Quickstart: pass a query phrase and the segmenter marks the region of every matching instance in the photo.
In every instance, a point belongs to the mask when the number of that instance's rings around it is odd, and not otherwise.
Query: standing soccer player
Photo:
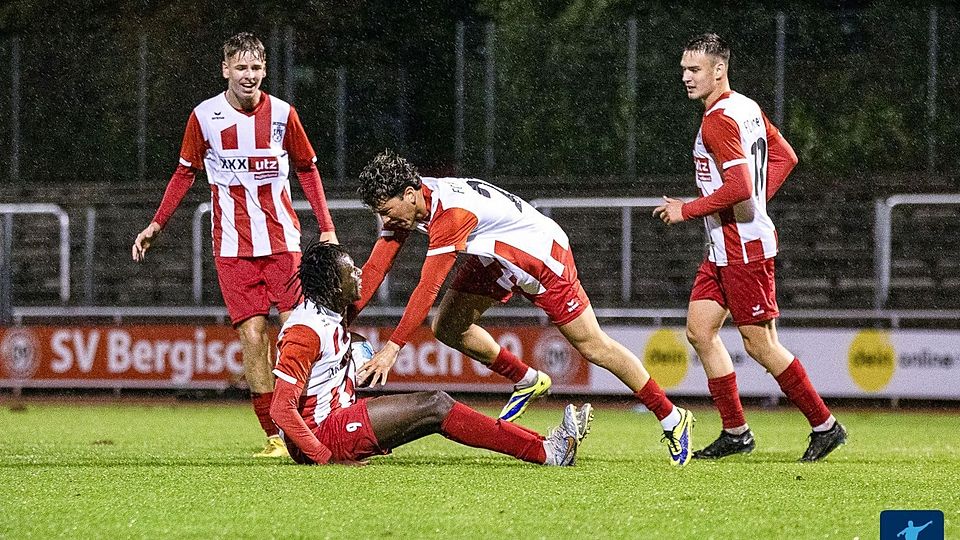
[[[688,463],[693,414],[673,405],[634,354],[608,336],[600,327],[589,300],[580,283],[567,236],[560,226],[518,197],[479,179],[420,177],[415,167],[399,156],[388,151],[377,156],[361,173],[359,192],[365,204],[384,219],[384,227],[363,270],[368,282],[356,307],[361,308],[372,298],[410,232],[416,229],[428,235],[428,249],[419,281],[405,308],[401,321],[383,348],[360,371],[358,379],[383,384],[409,334],[424,321],[460,251],[467,255],[449,290],[445,293],[432,327],[437,339],[514,382],[516,389],[500,415],[501,420],[516,421],[531,400],[546,393],[552,383],[547,375],[533,369],[500,344],[477,323],[487,309],[519,292],[543,310],[562,334],[587,360],[614,373],[660,421],[673,465],[681,466]]]
[[[369,352],[360,353],[344,317],[349,306],[360,297],[361,273],[345,250],[337,245],[316,241],[305,250],[298,272],[304,298],[283,327],[279,342],[280,357],[274,372],[278,378],[271,413],[289,446],[290,456],[299,464],[361,464],[365,458],[389,453],[392,449],[430,434],[438,433],[458,443],[499,452],[532,463],[556,466],[574,466],[579,445],[588,432],[592,415],[590,403],[577,408],[573,404],[566,406],[561,424],[544,437],[531,430],[483,415],[440,391],[427,391],[357,400],[354,391],[357,385],[357,363],[369,358]]]
[[[288,175],[292,166],[320,225],[321,239],[337,242],[333,224],[328,210],[314,151],[293,106],[259,89],[267,70],[264,45],[251,33],[240,33],[228,39],[223,46],[222,76],[228,81],[226,91],[197,105],[189,117],[183,139],[179,162],[152,222],[137,236],[132,248],[132,259],[141,262],[193,183],[198,170],[205,170],[211,193],[213,251],[220,287],[232,322],[241,339],[244,370],[255,412],[268,440],[265,447],[256,457],[281,457],[288,454],[269,413],[274,385],[271,355],[274,345],[269,338],[267,315],[272,304],[277,307],[282,325],[298,302],[296,287],[286,286],[295,275],[300,259],[300,224],[292,206]]]
[[[698,459],[714,459],[754,450],[755,440],[744,416],[731,357],[719,337],[719,330],[729,313],[741,334],[747,353],[773,375],[786,396],[800,409],[812,427],[809,444],[800,461],[819,461],[846,441],[846,432],[815,390],[799,360],[778,342],[775,320],[780,315],[775,296],[774,261],[778,246],[775,228],[765,209],[768,200],[775,194],[798,161],[793,149],[752,100],[731,90],[728,79],[730,48],[717,34],[705,34],[691,40],[686,46],[681,60],[682,76],[688,98],[702,101],[706,108],[693,151],[696,181],[703,197],[691,202],[668,198],[652,214],[670,225],[694,218],[704,218],[708,240],[708,255],[697,271],[688,307],[687,338],[697,352],[707,375],[709,390],[721,416],[723,429],[718,439],[692,456]]]

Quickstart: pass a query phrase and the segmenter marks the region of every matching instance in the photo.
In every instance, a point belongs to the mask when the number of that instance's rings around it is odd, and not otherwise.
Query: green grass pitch
[[[153,405],[28,404],[26,412],[0,411],[0,538],[694,538],[878,538],[880,512],[885,509],[941,509],[945,513],[947,538],[960,536],[960,414],[838,411],[850,434],[850,441],[821,464],[799,464],[808,429],[800,414],[792,410],[747,411],[759,445],[754,453],[717,462],[694,462],[680,471],[670,466],[653,416],[601,405],[574,469],[539,467],[430,436],[360,468],[296,466],[286,460],[256,460],[250,456],[263,442],[251,410],[246,404],[170,404]],[[541,431],[560,420],[559,400],[533,406],[522,422]],[[711,441],[721,428],[715,411],[701,407],[694,435],[697,449]]]

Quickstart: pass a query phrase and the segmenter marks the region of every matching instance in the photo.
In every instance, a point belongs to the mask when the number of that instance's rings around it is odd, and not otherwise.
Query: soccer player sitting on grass
[[[391,449],[435,433],[465,445],[496,451],[532,463],[560,466],[573,466],[580,442],[589,430],[592,407],[587,403],[578,409],[573,405],[566,406],[561,424],[546,437],[518,425],[486,416],[455,400],[443,391],[429,391],[360,399],[355,396],[357,364],[352,358],[351,336],[344,316],[349,305],[360,298],[361,271],[341,246],[324,242],[314,242],[303,253],[298,273],[302,291],[302,300],[282,328],[279,340],[279,359],[274,372],[277,380],[270,412],[282,435],[292,458],[299,464],[363,464],[365,458],[390,453]]]

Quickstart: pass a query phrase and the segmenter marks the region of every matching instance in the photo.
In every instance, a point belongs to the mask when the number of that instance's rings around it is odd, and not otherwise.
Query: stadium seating
[[[192,210],[207,199],[204,189],[194,186],[143,266],[130,261],[130,246],[138,231],[149,222],[162,191],[162,185],[129,183],[27,188],[14,194],[2,193],[4,201],[57,202],[71,215],[71,305],[171,306],[193,305]],[[777,267],[779,299],[783,308],[872,308],[874,299],[873,201],[805,203],[795,196],[772,202],[770,212],[778,226],[781,249]],[[596,305],[614,307],[685,307],[692,277],[703,254],[703,230],[697,223],[666,227],[650,217],[647,208],[632,211],[631,293],[628,302],[621,299],[621,211],[617,208],[593,210],[555,209],[552,214],[569,233],[583,283]],[[891,284],[888,308],[955,308],[960,306],[960,240],[954,233],[960,217],[960,208],[948,207],[907,207],[894,213]],[[16,216],[13,231],[13,306],[58,305],[57,222],[49,216]],[[339,237],[362,264],[374,241],[375,220],[363,211],[333,211]],[[388,304],[401,306],[418,278],[426,241],[415,237],[394,268]],[[221,301],[210,254],[208,216],[204,216],[203,305],[219,305]],[[529,199],[549,195],[548,183],[505,181],[505,185]],[[86,208],[96,209],[91,277],[86,276]],[[316,224],[308,213],[301,216],[306,239],[316,235]],[[679,190],[679,182],[672,178],[644,191]],[[328,186],[329,198],[351,198],[351,190]],[[303,197],[295,186],[294,198]]]

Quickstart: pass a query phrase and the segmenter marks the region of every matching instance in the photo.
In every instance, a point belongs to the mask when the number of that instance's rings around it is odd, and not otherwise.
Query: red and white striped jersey
[[[542,294],[546,289],[543,283],[551,281],[550,275],[562,276],[565,270],[563,253],[570,250],[568,237],[558,224],[518,197],[482,180],[461,178],[434,178],[426,177],[421,180],[430,205],[430,212],[427,221],[418,225],[418,230],[429,234],[428,256],[457,251],[479,256],[481,262],[497,260],[504,268],[499,284],[509,290],[516,286],[530,294]]]
[[[332,411],[351,406],[355,401],[356,367],[347,353],[350,349],[351,337],[340,314],[335,313],[324,307],[318,307],[307,299],[294,309],[278,336],[280,355],[273,373],[280,379],[292,384],[303,384],[304,394],[301,399],[299,411],[311,431],[315,430]],[[319,349],[309,358],[285,353],[284,347],[287,342],[314,343],[319,337]]]
[[[256,108],[250,112],[235,110],[222,93],[196,106],[192,113],[184,135],[180,158],[181,165],[205,170],[211,191],[213,254],[224,257],[244,257],[261,256],[300,250],[300,224],[292,206],[289,180],[290,160],[297,166],[315,161],[316,157],[294,108],[286,102],[265,93]]]
[[[777,130],[767,119],[756,102],[738,93],[730,92],[724,94],[705,112],[693,151],[696,181],[703,197],[709,196],[723,185],[723,171],[738,164],[746,164],[750,172],[751,197],[730,207],[703,217],[708,238],[708,259],[720,266],[748,263],[773,257],[777,254],[778,245],[775,227],[766,210],[767,196],[767,141],[778,135]]]

